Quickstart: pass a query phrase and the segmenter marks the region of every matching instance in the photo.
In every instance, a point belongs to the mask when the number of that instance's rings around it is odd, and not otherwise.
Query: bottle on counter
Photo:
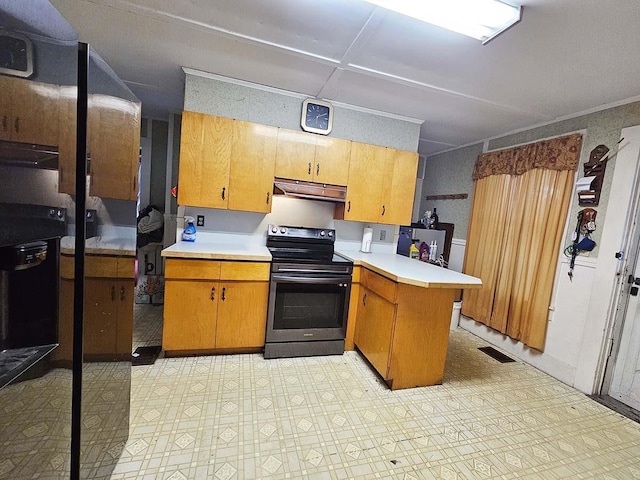
[[[436,208],[434,207],[430,217],[429,228],[432,229],[437,229],[438,227],[438,214],[437,216]]]
[[[422,242],[420,246],[419,253],[419,258],[420,260],[425,262],[429,261],[430,252],[429,247],[425,242]]]
[[[185,218],[186,226],[183,231],[182,236],[183,241],[191,242],[195,242],[196,238],[196,229],[194,224],[195,220],[193,217],[187,216]]]
[[[419,259],[420,255],[420,251],[419,250],[416,246],[415,243],[412,243],[410,247],[409,253],[409,257],[413,259]]]

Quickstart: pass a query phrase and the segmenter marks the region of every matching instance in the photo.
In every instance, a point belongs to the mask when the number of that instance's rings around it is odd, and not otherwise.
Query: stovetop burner
[[[266,245],[269,249],[274,262],[280,262],[323,265],[352,265],[352,262],[334,253],[335,230],[314,228],[269,225]]]
[[[0,203],[0,246],[6,246],[54,238],[60,238],[66,234],[66,209],[57,207],[26,204],[14,204]]]

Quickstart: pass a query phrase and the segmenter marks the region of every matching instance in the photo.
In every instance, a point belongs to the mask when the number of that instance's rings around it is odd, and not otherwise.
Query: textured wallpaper
[[[454,223],[454,232],[453,237],[459,239],[466,239],[472,201],[474,183],[472,179],[473,167],[478,156],[482,152],[483,143],[474,145],[427,157],[425,175],[422,191],[422,198],[420,204],[420,219],[426,209],[431,210],[436,207],[440,222]],[[467,199],[459,200],[425,200],[426,195],[459,194],[464,192],[469,195]]]
[[[301,98],[230,83],[196,75],[186,74],[184,109],[214,115],[232,118],[294,130],[300,130],[300,123],[302,104]],[[417,151],[419,138],[420,124],[337,106],[334,109],[334,118],[331,136],[410,151]]]

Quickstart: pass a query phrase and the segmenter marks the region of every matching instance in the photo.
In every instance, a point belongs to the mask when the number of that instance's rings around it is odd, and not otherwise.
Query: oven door
[[[338,275],[324,274],[315,276],[303,273],[291,273],[283,274],[274,272],[271,277],[266,337],[266,342],[291,342],[333,340],[344,340],[351,285],[351,275]]]

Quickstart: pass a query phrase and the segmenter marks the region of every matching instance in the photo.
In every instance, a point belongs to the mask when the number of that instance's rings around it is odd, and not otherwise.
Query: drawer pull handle
[[[120,300],[123,301],[124,301],[125,297],[125,290],[124,286],[121,286],[120,293]]]
[[[308,175],[311,175],[311,171],[312,165],[310,161],[308,164]]]
[[[222,301],[224,301],[226,297],[225,298],[226,287],[223,287],[222,292]]]
[[[366,302],[367,294],[365,293],[363,297],[363,305],[366,306]]]
[[[319,174],[320,168],[319,162],[316,167],[316,176],[320,175]]]
[[[350,209],[351,203],[352,202],[348,201],[348,205],[347,212],[350,212]]]
[[[266,199],[266,204],[269,204],[270,198],[270,192],[267,192]]]
[[[382,208],[382,216],[384,216],[385,212],[385,205],[383,205]]]
[[[211,290],[210,298],[212,301],[215,300],[215,287],[212,287]]]
[[[224,200],[225,198],[225,187],[222,188],[221,198]]]

